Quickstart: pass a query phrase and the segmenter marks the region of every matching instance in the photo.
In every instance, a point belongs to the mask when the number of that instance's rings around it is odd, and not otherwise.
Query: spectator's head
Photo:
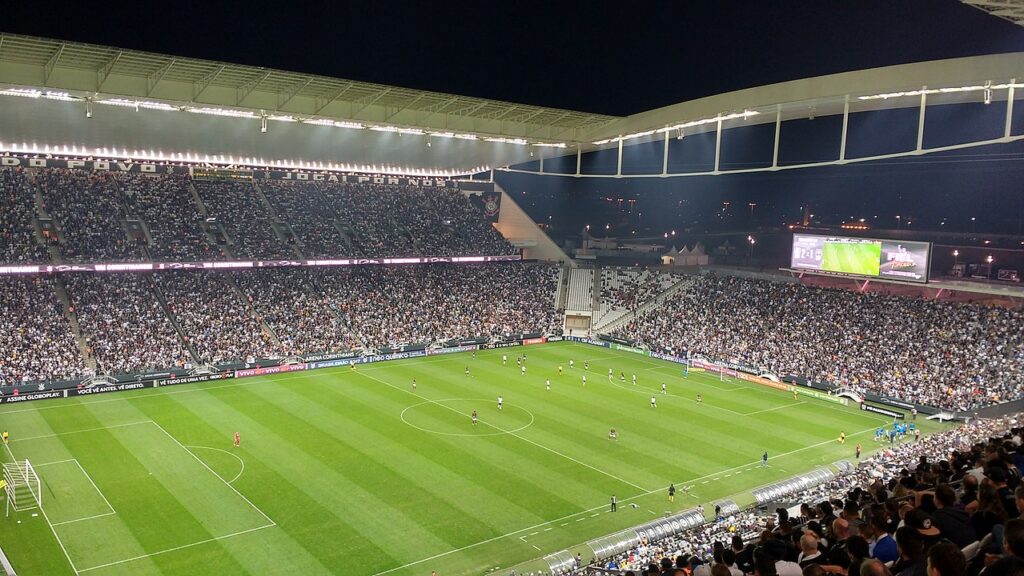
[[[832,532],[838,540],[846,540],[850,535],[850,529],[849,522],[843,518],[838,518],[832,522]]]
[[[778,576],[776,566],[777,560],[770,554],[760,554],[755,558],[754,565],[754,572],[755,576]]]
[[[905,527],[909,527],[918,531],[922,536],[929,537],[935,537],[940,535],[940,530],[934,526],[930,515],[924,511],[917,508],[906,513],[904,517],[904,523]]]
[[[736,557],[735,553],[731,549],[727,549],[722,551],[721,558],[721,563],[728,567],[732,567],[735,563]]]
[[[1024,514],[1024,483],[1018,485],[1014,492],[1016,508],[1019,513]]]
[[[861,564],[859,576],[892,576],[890,570],[880,561],[876,559],[868,559]],[[852,574],[849,576],[857,576]]]
[[[869,543],[863,536],[851,536],[847,541],[847,550],[848,554],[852,560],[867,558],[869,555]]]
[[[924,553],[924,542],[922,537],[918,530],[909,526],[904,526],[897,529],[895,536],[898,551],[902,559],[909,560],[918,558]]]
[[[805,556],[815,554],[818,550],[818,540],[813,534],[805,533],[799,538],[799,545],[802,552]]]
[[[935,489],[934,500],[936,508],[941,509],[955,506],[956,500],[956,494],[952,487],[946,484],[942,484]]]
[[[984,576],[1024,576],[1024,560],[1015,556],[1008,556],[998,560],[985,569]]]
[[[927,576],[963,576],[966,570],[966,560],[964,555],[960,549],[954,543],[947,541],[943,541],[936,544],[929,549],[927,555]]]
[[[810,564],[803,568],[802,572],[802,576],[826,576],[826,572],[823,567],[819,564],[815,563],[816,564]]]
[[[731,572],[728,567],[723,564],[714,564],[711,569],[711,576],[731,576]]]
[[[1020,557],[1024,557],[1024,519],[1015,518],[1007,521],[1004,527],[1004,539],[1003,546],[1006,553],[1012,555]]]

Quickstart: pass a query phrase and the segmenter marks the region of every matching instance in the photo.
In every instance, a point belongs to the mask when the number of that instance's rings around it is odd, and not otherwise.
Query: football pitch
[[[878,276],[880,269],[881,243],[860,242],[856,243],[840,242],[825,242],[822,248],[822,268],[829,271],[870,276]]]
[[[0,408],[0,428],[12,433],[3,460],[30,460],[42,482],[42,509],[15,513],[0,521],[0,543],[20,574],[73,575],[348,575],[355,576],[470,575],[545,567],[538,558],[561,549],[581,550],[585,541],[728,496],[749,504],[750,490],[843,459],[853,460],[856,443],[874,451],[874,429],[892,420],[816,399],[691,369],[685,378],[680,365],[625,352],[575,343],[554,343],[379,363],[341,368],[10,405]],[[669,503],[666,490],[670,483],[691,488]],[[514,358],[527,354],[527,372],[522,376]],[[929,433],[939,426],[919,418],[917,424]],[[618,497],[618,512],[608,510],[612,494]],[[842,430],[848,436],[845,446],[835,440]],[[764,450],[770,457],[767,468],[759,464]],[[237,430],[242,445],[232,445]]]

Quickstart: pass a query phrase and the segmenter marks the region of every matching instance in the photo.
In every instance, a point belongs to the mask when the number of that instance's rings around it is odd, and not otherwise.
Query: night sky
[[[320,6],[254,0],[217,7],[212,2],[140,3],[132,4],[75,2],[48,6],[30,2],[8,2],[4,7],[0,27],[4,31],[340,77],[466,95],[618,115],[623,115],[731,90],[832,73],[911,62],[1002,52],[1024,51],[1024,29],[953,0],[861,0],[854,2],[787,0],[783,2],[703,1],[647,2],[498,2],[376,1],[324,3]]]

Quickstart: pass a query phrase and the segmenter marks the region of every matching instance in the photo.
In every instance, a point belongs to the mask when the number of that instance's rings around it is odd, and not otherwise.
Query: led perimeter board
[[[861,277],[887,279],[926,283],[928,279],[931,245],[925,242],[801,234],[794,234],[791,258],[791,269]]]

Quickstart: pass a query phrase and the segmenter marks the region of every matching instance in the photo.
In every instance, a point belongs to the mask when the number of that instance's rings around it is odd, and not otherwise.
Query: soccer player
[[[609,432],[609,439],[616,440],[617,440],[617,433],[616,429],[612,428],[611,428]]]
[[[234,434],[234,436],[233,443],[236,448],[240,446],[240,434],[237,430]],[[6,432],[4,438],[6,444]]]
[[[473,350],[472,353],[472,359],[476,360],[476,350]]]
[[[412,381],[412,389],[415,390],[416,390],[417,386],[417,383],[415,378],[413,378]]]
[[[351,371],[354,371],[356,368],[354,360],[350,360],[349,366]]]
[[[465,375],[468,376],[470,375],[470,370],[468,364],[465,368]]]
[[[517,355],[516,360],[517,366],[521,366],[522,364],[522,358],[518,356]]]
[[[522,366],[521,367],[521,375],[525,376],[526,370],[526,366],[524,365]]]
[[[697,393],[696,397],[696,401],[698,404],[702,404],[703,400],[702,394],[701,393]]]
[[[667,388],[665,383],[663,382],[661,385],[661,390],[662,394],[667,394]]]
[[[798,391],[796,387],[794,387],[793,390],[793,398],[795,402],[798,398]]]
[[[587,371],[589,371],[589,361],[585,361],[584,365],[584,369]]]
[[[617,510],[617,499],[614,493],[611,497],[611,512],[616,512]]]
[[[574,361],[573,359],[569,359],[569,365],[570,369],[573,369],[574,367]]]
[[[608,378],[611,379],[613,378],[613,372],[612,368],[609,368],[608,371]]]
[[[841,432],[838,439],[839,444],[841,445],[845,444],[845,441],[846,437],[845,432]]]
[[[546,379],[546,390],[548,390],[549,391],[551,386],[550,381],[550,379]]]
[[[583,375],[582,378],[582,384],[585,388],[587,381],[586,375]]]
[[[2,431],[2,438],[3,442],[5,445],[9,444],[9,434],[7,430]]]
[[[676,491],[674,484],[670,484],[669,488],[668,489],[668,496],[669,502],[674,502]]]
[[[505,354],[502,355],[502,360],[503,366],[507,364],[507,355]]]
[[[856,454],[856,459],[859,460],[862,451],[862,447],[860,443],[858,442],[856,446],[855,452]]]
[[[476,410],[473,410],[471,416],[471,420],[474,427],[476,426],[478,420],[478,416]]]
[[[620,382],[624,382],[625,381],[624,372],[622,371],[620,371]]]
[[[632,375],[632,384],[635,385],[637,384],[637,380],[636,375],[634,372]]]
[[[558,367],[558,375],[561,376],[563,372],[563,368],[561,364]]]
[[[500,394],[497,398],[497,406],[500,412],[502,410],[503,406],[503,398]]]
[[[761,464],[762,467],[766,467],[768,462],[768,454],[766,450],[762,453]]]
[[[651,399],[651,406],[652,408],[656,408],[657,407],[656,402],[656,396],[652,396]]]
[[[921,437],[921,433],[919,428],[914,430],[915,442],[919,442]],[[6,431],[5,433],[5,444],[6,442]]]
[[[918,411],[917,413],[917,411],[916,407],[914,407],[911,409],[912,419],[916,421]]]

